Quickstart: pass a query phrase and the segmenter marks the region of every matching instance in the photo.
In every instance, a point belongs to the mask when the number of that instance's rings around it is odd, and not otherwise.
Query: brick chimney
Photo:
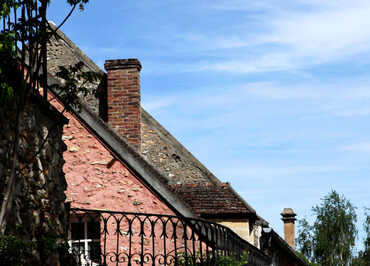
[[[104,65],[107,72],[107,116],[109,125],[114,129],[126,140],[138,150],[140,151],[141,141],[141,132],[140,119],[141,115],[140,94],[140,76],[141,64],[138,59],[121,59],[117,60],[107,60]]]
[[[285,240],[294,250],[296,249],[295,240],[295,225],[296,217],[295,219],[296,214],[294,212],[292,208],[284,208],[283,212],[281,213],[282,219],[284,223],[284,236]]]

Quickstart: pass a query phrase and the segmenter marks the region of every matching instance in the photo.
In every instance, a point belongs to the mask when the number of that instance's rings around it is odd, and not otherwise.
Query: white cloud
[[[297,68],[294,66],[286,54],[281,53],[281,54],[276,53],[274,54],[269,54],[263,55],[258,58],[250,60],[251,59],[239,60],[226,61],[219,63],[211,63],[199,68],[199,69],[208,70],[227,72],[235,74],[243,74],[263,72],[269,72],[287,70],[293,70]]]
[[[280,84],[276,84],[269,82],[260,82],[256,83],[251,83],[244,85],[244,91],[249,94],[260,98],[264,98],[278,100],[309,99],[320,98],[323,96],[327,95],[327,91],[317,87],[313,86],[305,86],[301,87],[288,85],[286,86]]]
[[[365,107],[361,108],[350,108],[346,109],[338,110],[333,111],[333,115],[335,115],[339,117],[346,117],[363,116],[370,116],[370,107]]]
[[[251,12],[256,9],[262,12],[249,14],[251,21],[247,21],[244,25],[232,26],[231,35],[229,31],[213,33],[185,33],[180,37],[188,44],[182,48],[191,47],[192,51],[218,50],[218,55],[225,57],[217,62],[199,62],[197,67],[187,68],[188,71],[205,71],[212,70],[240,74],[251,73],[300,70],[315,65],[341,61],[346,60],[353,56],[364,54],[369,58],[370,44],[370,21],[368,17],[370,10],[370,1],[322,1],[314,0],[288,1],[284,5],[279,1],[261,1],[250,3],[250,1],[235,0],[230,3],[216,2],[212,7],[225,11],[241,9]],[[238,50],[239,55],[228,55],[222,49],[236,49],[243,48],[245,50]],[[253,54],[253,57],[247,57],[246,54]],[[257,29],[258,35],[253,29]]]
[[[319,174],[327,173],[332,172],[336,172],[342,169],[342,167],[337,165],[309,165],[287,166],[261,165],[246,165],[242,167],[235,166],[235,167],[225,169],[224,170],[220,169],[219,172],[225,174],[225,176],[229,176],[228,175],[236,177],[238,176],[243,178],[248,177],[249,179],[253,177],[261,181],[267,181],[276,179],[276,177],[282,177],[287,178],[290,176],[311,176]]]
[[[357,152],[370,153],[370,142],[362,142],[360,143],[356,143],[346,146],[345,146],[340,149],[346,151]]]
[[[297,56],[302,57],[310,57],[313,62],[318,63],[325,62],[335,58],[356,54],[369,51],[370,37],[370,23],[368,16],[370,9],[370,2],[363,5],[343,6],[340,8],[330,8],[324,11],[313,12],[308,14],[303,12],[289,14],[285,17],[278,18],[271,23],[273,33],[265,37],[266,42],[271,42],[285,45],[291,48],[293,57]]]
[[[143,102],[142,104],[146,111],[153,111],[161,109],[166,108],[176,103],[179,99],[178,100],[175,96],[173,97],[152,97],[148,99],[143,100]]]

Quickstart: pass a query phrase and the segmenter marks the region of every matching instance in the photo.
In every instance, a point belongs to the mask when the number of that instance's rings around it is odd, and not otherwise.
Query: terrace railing
[[[134,213],[78,209],[71,209],[70,214],[69,240],[70,250],[78,265],[87,265],[91,266],[104,265],[183,265],[217,265],[217,261],[224,256],[233,256],[239,259],[243,252],[248,254],[248,265],[270,265],[270,259],[259,250],[241,238],[228,228],[221,225],[203,220],[169,215]]]

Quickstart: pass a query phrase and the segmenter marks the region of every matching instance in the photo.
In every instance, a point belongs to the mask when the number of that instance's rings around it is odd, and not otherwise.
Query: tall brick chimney
[[[117,60],[107,60],[104,65],[107,72],[107,116],[109,125],[114,129],[125,139],[137,149],[140,151],[141,141],[141,132],[140,119],[141,115],[140,94],[140,76],[141,64],[138,59],[121,59]]]
[[[284,236],[285,240],[294,250],[296,249],[295,240],[295,225],[296,217],[295,219],[296,214],[294,212],[292,208],[284,208],[283,212],[281,213],[282,219],[284,223]]]

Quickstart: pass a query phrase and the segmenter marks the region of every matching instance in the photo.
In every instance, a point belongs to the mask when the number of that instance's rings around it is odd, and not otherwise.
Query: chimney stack
[[[140,151],[141,141],[141,131],[140,120],[141,116],[140,93],[140,76],[141,64],[138,59],[119,59],[117,60],[107,60],[104,65],[107,72],[107,102],[108,124],[119,133],[118,134]]]
[[[284,223],[284,238],[287,243],[295,250],[296,249],[295,240],[295,225],[296,217],[295,219],[296,214],[294,212],[292,208],[284,208],[283,212],[281,213],[282,219]]]

